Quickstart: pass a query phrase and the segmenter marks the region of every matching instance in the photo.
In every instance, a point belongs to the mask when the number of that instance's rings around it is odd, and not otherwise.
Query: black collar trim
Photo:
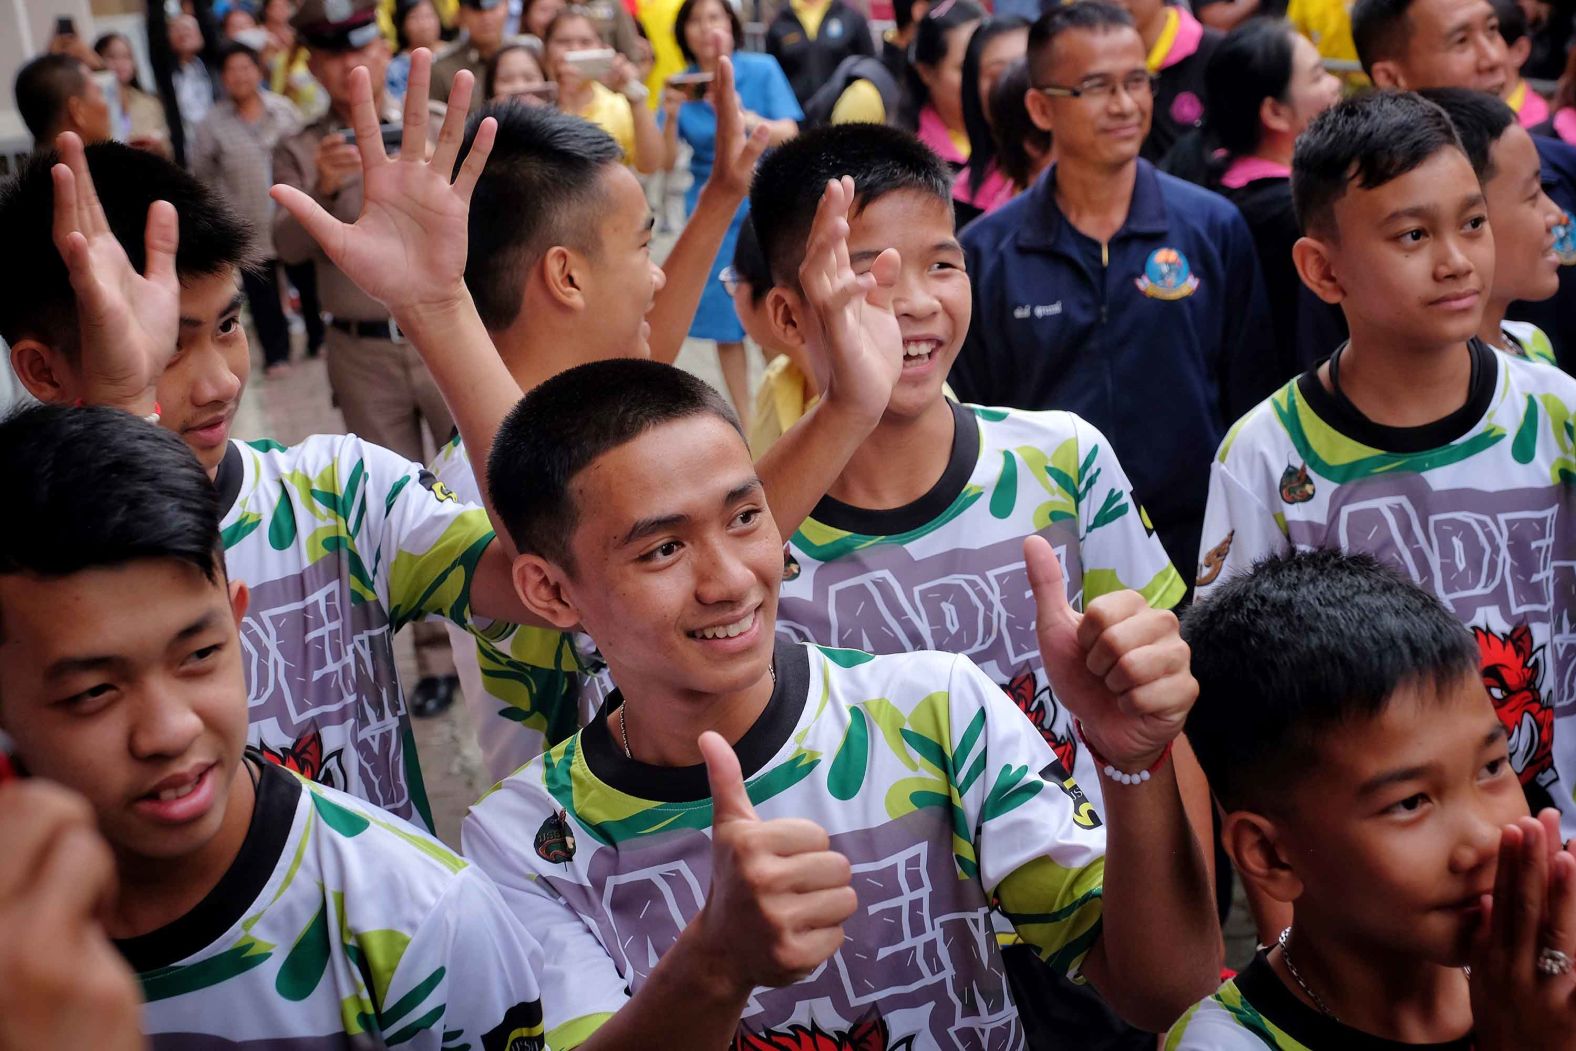
[[[236,441],[229,441],[227,445],[226,452],[215,474],[214,483],[217,493],[219,505],[219,516],[221,520],[227,515],[234,505],[244,480],[245,466],[240,446]]]
[[[1367,418],[1347,399],[1326,389],[1319,376],[1320,363],[1297,379],[1298,392],[1310,409],[1331,426],[1345,436],[1372,448],[1395,453],[1416,453],[1446,446],[1467,434],[1482,420],[1491,405],[1497,385],[1500,365],[1495,351],[1474,337],[1470,340],[1471,372],[1467,399],[1461,407],[1441,419],[1417,427],[1395,427],[1379,424]]]
[[[1456,1040],[1439,1043],[1421,1044],[1405,1043],[1380,1037],[1349,1027],[1323,1014],[1300,999],[1285,986],[1269,964],[1266,951],[1260,951],[1249,966],[1234,980],[1244,1000],[1261,1015],[1299,1043],[1310,1048],[1338,1048],[1344,1051],[1471,1051],[1475,1043],[1470,1033]]]
[[[628,796],[655,802],[685,803],[703,800],[711,796],[705,764],[676,768],[649,765],[625,756],[609,727],[608,716],[624,702],[620,690],[611,692],[599,714],[579,735],[585,760],[591,771],[601,782]],[[794,731],[807,702],[809,683],[809,646],[778,639],[773,650],[778,681],[762,714],[735,746],[744,777],[751,777],[776,755]],[[641,725],[637,715],[636,734]]]
[[[933,521],[946,511],[964,490],[977,465],[981,441],[979,421],[971,409],[949,400],[948,404],[953,413],[954,431],[949,459],[943,473],[931,489],[909,504],[889,509],[865,509],[825,495],[810,516],[818,523],[842,531],[869,536],[895,536],[921,528]]]
[[[191,911],[160,929],[114,943],[135,972],[144,973],[179,963],[211,945],[247,915],[273,875],[289,839],[303,785],[297,778],[248,748],[245,760],[259,769],[255,805],[246,836],[234,861],[211,891]]]

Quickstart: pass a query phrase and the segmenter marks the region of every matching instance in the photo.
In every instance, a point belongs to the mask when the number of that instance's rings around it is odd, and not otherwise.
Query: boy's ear
[[[774,340],[785,348],[800,348],[806,345],[807,337],[800,320],[803,308],[803,303],[800,294],[781,285],[774,285],[763,302],[764,311]]]
[[[546,253],[540,264],[546,289],[553,300],[570,309],[583,311],[586,306],[583,286],[585,279],[583,260],[572,249],[559,245],[553,245]]]
[[[21,383],[33,397],[47,404],[72,404],[79,396],[79,387],[65,354],[35,339],[24,337],[10,347],[10,359],[12,368]]]
[[[1302,282],[1322,300],[1332,305],[1339,304],[1345,297],[1345,291],[1334,271],[1328,243],[1312,237],[1302,236],[1293,246],[1292,253],[1293,261]]]
[[[1274,900],[1292,904],[1304,892],[1301,880],[1289,863],[1279,830],[1273,820],[1263,815],[1246,811],[1236,811],[1226,815],[1222,824],[1221,841],[1238,872],[1244,880]]]
[[[1409,90],[1406,80],[1397,61],[1388,59],[1374,62],[1371,68],[1370,77],[1376,87],[1381,89],[1402,90]]]
[[[574,630],[580,622],[580,614],[572,596],[565,586],[567,578],[561,568],[534,554],[519,554],[511,566],[512,581],[517,595],[528,610],[564,631]]]
[[[231,580],[228,585],[230,601],[234,621],[238,628],[243,621],[250,604],[250,594],[248,586],[241,580]]]

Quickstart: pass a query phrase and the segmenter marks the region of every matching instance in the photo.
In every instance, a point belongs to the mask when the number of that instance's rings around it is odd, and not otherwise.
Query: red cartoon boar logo
[[[1048,686],[1038,688],[1035,673],[1031,668],[1025,668],[1015,675],[1003,688],[1005,692],[1028,718],[1054,752],[1068,775],[1072,774],[1077,754],[1077,743],[1071,732],[1063,735],[1057,733],[1054,727],[1058,708]]]
[[[261,742],[258,749],[266,760],[298,774],[311,781],[341,790],[346,787],[347,781],[342,761],[342,750],[336,750],[325,755],[319,731],[314,729],[302,734],[291,744],[281,749],[275,749]]]
[[[1509,736],[1510,761],[1524,787],[1534,784],[1545,787],[1555,779],[1552,756],[1554,713],[1552,704],[1541,692],[1543,646],[1535,647],[1529,627],[1523,623],[1504,636],[1478,626],[1472,629],[1480,652],[1482,681]]]
[[[892,1042],[885,1019],[873,1009],[844,1031],[826,1031],[813,1021],[810,1026],[794,1025],[784,1029],[770,1029],[755,1033],[739,1030],[731,1051],[911,1051],[914,1039],[911,1035]]]

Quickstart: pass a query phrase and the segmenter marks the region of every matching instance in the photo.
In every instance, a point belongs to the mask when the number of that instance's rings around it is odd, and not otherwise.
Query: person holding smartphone
[[[694,211],[700,190],[709,176],[715,157],[717,118],[710,96],[710,82],[723,55],[732,59],[736,92],[747,134],[763,124],[768,130],[770,145],[775,146],[796,136],[803,112],[777,60],[765,54],[743,52],[743,28],[736,14],[724,0],[683,0],[675,22],[675,37],[688,66],[684,72],[666,81],[661,118],[664,134],[664,167],[671,169],[676,162],[680,138],[691,146],[692,183],[685,197],[686,217]],[[730,294],[719,279],[722,268],[733,258],[738,230],[748,212],[748,201],[742,204],[718,254],[691,327],[690,337],[716,342],[722,370],[732,404],[748,425],[751,405],[743,340],[745,335]]]
[[[606,45],[588,8],[573,5],[556,16],[545,30],[544,69],[558,86],[558,105],[563,111],[581,116],[607,131],[623,150],[624,162],[642,174],[654,173],[663,160],[663,136],[647,103],[648,89],[640,81],[634,66],[625,56]]]

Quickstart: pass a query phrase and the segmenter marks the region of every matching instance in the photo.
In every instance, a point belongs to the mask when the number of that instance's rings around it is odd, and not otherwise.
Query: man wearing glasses
[[[1050,8],[1031,29],[1027,56],[1032,84],[1026,103],[1035,124],[1053,135],[1056,163],[1027,192],[966,228],[961,237],[973,283],[974,323],[949,379],[961,398],[979,404],[1074,411],[1108,435],[1172,561],[1189,580],[1197,556],[1209,465],[1227,425],[1288,378],[1274,372],[1268,309],[1249,230],[1237,210],[1223,198],[1158,171],[1139,156],[1153,116],[1154,86],[1142,40],[1125,10],[1100,0]]]

